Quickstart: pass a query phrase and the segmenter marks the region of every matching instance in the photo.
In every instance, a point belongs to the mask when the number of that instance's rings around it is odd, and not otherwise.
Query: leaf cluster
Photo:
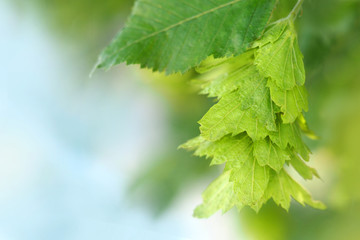
[[[211,165],[225,164],[224,172],[205,191],[203,195],[204,202],[195,209],[194,216],[199,217],[208,217],[219,210],[225,212],[235,206],[239,209],[248,206],[257,211],[270,199],[285,209],[289,210],[291,197],[303,205],[307,204],[315,208],[324,208],[323,203],[313,200],[308,192],[289,175],[287,169],[293,168],[305,179],[311,179],[318,175],[315,169],[308,166],[305,162],[309,160],[310,151],[302,139],[302,131],[309,132],[302,113],[308,109],[307,94],[305,87],[305,73],[302,54],[299,49],[296,31],[292,19],[285,19],[270,26],[259,40],[255,41],[250,49],[240,56],[219,59],[209,58],[202,63],[197,69],[203,76],[193,81],[201,87],[201,93],[206,94],[210,97],[216,97],[218,101],[203,117],[200,121],[200,135],[184,144],[180,147],[196,151],[194,155],[212,158]]]

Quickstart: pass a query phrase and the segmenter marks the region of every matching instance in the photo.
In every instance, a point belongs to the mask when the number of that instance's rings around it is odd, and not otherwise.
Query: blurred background
[[[297,22],[300,44],[305,57],[310,108],[306,116],[310,126],[321,139],[316,141],[306,140],[312,151],[311,165],[318,169],[322,179],[309,182],[300,181],[318,198],[327,204],[328,210],[322,211],[302,207],[294,203],[288,214],[270,201],[257,215],[249,209],[239,213],[232,211],[222,216],[219,212],[207,220],[193,219],[192,211],[201,201],[201,193],[221,169],[209,166],[209,160],[196,158],[184,151],[177,150],[177,146],[198,134],[197,122],[214,101],[198,94],[188,82],[197,74],[191,71],[185,75],[164,76],[131,66],[119,65],[108,72],[98,71],[89,79],[89,74],[100,52],[123,25],[131,10],[133,0],[0,0],[0,7],[0,162],[0,240],[85,239],[154,239],[158,240],[187,239],[201,240],[230,239],[263,239],[267,240],[298,239],[357,239],[360,234],[360,68],[360,0],[306,0],[303,13]],[[286,16],[296,1],[280,0],[272,20]]]

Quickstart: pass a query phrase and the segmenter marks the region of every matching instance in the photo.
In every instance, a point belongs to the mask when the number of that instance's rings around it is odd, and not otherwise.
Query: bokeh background
[[[196,158],[184,151],[177,150],[177,146],[198,134],[197,122],[214,101],[198,95],[189,82],[197,73],[191,71],[185,75],[165,76],[131,66],[120,65],[108,72],[96,71],[91,79],[89,75],[98,55],[124,23],[131,10],[133,0],[0,0],[0,7],[0,216],[0,240],[85,239],[147,239],[166,240],[179,239],[210,240],[224,239],[307,240],[358,239],[360,232],[360,116],[360,0],[306,0],[301,17],[297,21],[300,44],[305,57],[310,108],[306,115],[310,126],[321,139],[315,141],[306,139],[313,153],[311,163],[320,173],[322,179],[309,182],[300,181],[318,198],[327,204],[328,210],[322,211],[301,207],[295,202],[288,213],[269,202],[258,215],[248,209],[240,213],[232,211],[222,216],[219,212],[207,220],[192,219],[192,210],[201,200],[201,193],[221,169],[208,166],[208,160]],[[272,19],[286,16],[296,1],[280,0]]]

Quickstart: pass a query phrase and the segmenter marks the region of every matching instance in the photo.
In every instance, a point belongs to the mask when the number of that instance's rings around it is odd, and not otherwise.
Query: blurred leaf
[[[211,165],[217,165],[222,164],[227,162],[229,165],[236,166],[240,167],[241,164],[248,160],[251,156],[250,152],[251,152],[252,141],[246,134],[242,134],[234,137],[226,136],[218,141],[212,142],[208,141],[201,136],[195,138],[190,140],[184,144],[179,147],[182,148],[195,151],[194,155],[201,157],[206,156],[206,158],[212,158]]]
[[[265,199],[270,197],[274,199],[275,203],[281,206],[287,210],[289,209],[291,200],[290,196],[296,200],[303,205],[307,204],[315,208],[321,209],[325,209],[325,205],[318,201],[314,201],[311,196],[309,192],[304,189],[296,182],[283,170],[278,173],[272,173],[275,175],[269,183],[267,190],[264,195]]]
[[[234,188],[233,183],[229,181],[230,175],[230,171],[226,171],[221,175],[209,185],[207,189],[202,193],[203,199],[203,203],[197,207],[194,211],[194,216],[200,218],[207,218],[214,214],[214,213],[220,209],[224,213],[228,211],[234,206],[235,202]]]

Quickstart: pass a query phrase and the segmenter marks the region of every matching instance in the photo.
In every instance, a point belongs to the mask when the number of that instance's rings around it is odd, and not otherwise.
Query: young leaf
[[[291,197],[303,205],[307,204],[312,207],[320,209],[324,209],[325,205],[318,201],[313,200],[310,194],[304,189],[294,180],[287,174],[285,170],[282,170],[278,173],[272,172],[271,175],[272,176],[267,189],[264,196],[265,199],[273,198],[273,199],[277,204],[282,206],[284,209],[288,210],[290,206]]]
[[[286,124],[278,123],[278,131],[276,132],[270,132],[270,139],[275,143],[281,148],[283,149],[287,148],[288,145],[293,148],[296,153],[300,154],[301,157],[306,161],[310,160],[309,159],[310,150],[308,148],[305,144],[302,139],[301,132],[299,128],[296,123],[290,124]]]
[[[286,21],[281,21],[276,24],[273,24],[268,27],[262,37],[253,43],[252,47],[254,48],[261,47],[270,43],[272,44],[276,42],[281,36],[287,27],[288,26],[288,22]]]
[[[245,131],[247,132],[250,137],[254,140],[265,138],[268,134],[268,131],[262,120],[266,119],[268,121],[274,121],[274,114],[272,111],[269,93],[263,95],[263,101],[260,101],[258,105],[254,105],[247,109],[243,109],[242,94],[240,93],[241,89],[224,96],[220,101],[211,108],[199,122],[201,126],[200,130],[203,137],[210,141],[215,141],[228,134],[236,135]]]
[[[324,208],[323,204],[312,199],[309,193],[293,180],[284,170],[284,164],[287,160],[303,178],[310,179],[318,173],[303,162],[309,160],[309,150],[301,139],[301,130],[311,134],[302,115],[307,109],[307,97],[304,85],[305,75],[303,60],[293,22],[303,1],[300,0],[288,17],[271,24],[260,39],[259,38],[267,23],[276,0],[137,0],[127,24],[100,56],[96,67],[108,69],[117,63],[138,64],[156,71],[166,71],[166,73],[185,72],[194,66],[204,76],[196,81],[202,89],[201,93],[216,97],[218,101],[199,122],[201,134],[180,147],[195,150],[195,155],[212,158],[211,164],[226,164],[223,174],[206,189],[203,195],[203,204],[195,208],[194,217],[207,217],[219,210],[226,212],[235,205],[240,209],[246,205],[257,211],[270,198],[287,210],[290,205],[291,196],[302,204],[308,204],[317,208]]]
[[[239,166],[253,156],[249,153],[251,153],[252,147],[252,140],[245,134],[241,134],[233,137],[226,136],[219,140],[214,142],[207,141],[203,137],[199,136],[195,138],[190,140],[186,143],[179,147],[184,148],[190,150],[195,150],[195,155],[202,157],[213,158],[211,165],[223,164],[229,161],[232,166]]]
[[[318,173],[316,170],[316,169],[310,167],[304,163],[302,159],[300,159],[297,155],[293,153],[291,157],[291,161],[290,162],[291,164],[298,173],[305,179],[310,180],[315,176],[319,178],[320,178]]]
[[[235,204],[235,200],[236,200],[235,196],[233,183],[229,181],[231,170],[223,173],[220,177],[213,181],[203,193],[202,195],[203,199],[203,203],[197,207],[194,211],[194,216],[200,218],[206,218],[210,216],[219,210],[220,210],[224,213],[231,209]]]
[[[204,76],[199,80],[202,91],[212,97],[216,97],[220,100],[211,108],[199,122],[201,134],[196,140],[192,140],[184,145],[189,149],[195,150],[195,154],[213,158],[212,164],[226,163],[224,172],[231,172],[229,180],[233,185],[232,197],[235,193],[235,200],[231,203],[239,208],[248,206],[259,212],[261,207],[268,199],[273,198],[275,202],[287,210],[290,206],[291,197],[304,205],[305,203],[316,208],[324,208],[323,204],[312,199],[309,193],[291,178],[284,170],[284,166],[287,160],[304,179],[312,179],[313,175],[318,176],[316,170],[307,166],[302,160],[308,161],[310,151],[302,140],[301,129],[306,129],[305,120],[302,114],[303,110],[307,110],[307,96],[304,86],[299,86],[296,77],[290,89],[278,86],[276,80],[271,77],[262,75],[261,68],[269,64],[270,59],[261,63],[255,61],[263,47],[273,48],[284,36],[288,30],[288,24],[281,21],[271,27],[272,33],[264,36],[265,40],[259,39],[256,47],[239,56],[219,60],[210,58],[200,67]],[[284,66],[283,62],[271,63]]]
[[[269,19],[276,0],[216,0],[212,1],[196,0],[137,0],[133,9],[132,14],[125,27],[99,57],[97,67],[108,69],[114,65],[123,62],[130,64],[139,64],[143,67],[151,68],[155,71],[166,71],[167,73],[184,72],[197,65],[208,56],[213,55],[217,58],[232,55],[238,55],[245,51],[252,42],[259,37]]]
[[[257,210],[258,203],[263,196],[268,184],[269,180],[269,168],[265,166],[266,167],[261,167],[257,162],[254,157],[248,161],[247,161],[239,168],[233,168],[230,179],[231,182],[234,182],[234,188],[237,194],[237,198],[241,203],[241,205],[247,205],[251,207],[255,206]]]
[[[308,111],[307,91],[304,86],[296,86],[289,90],[284,90],[278,87],[272,79],[268,79],[268,86],[270,90],[271,97],[275,104],[281,107],[283,123],[291,123],[295,121],[298,117],[302,115],[303,110]]]
[[[259,75],[256,69],[251,65],[240,66],[233,70],[222,67],[222,72],[216,71],[212,74],[208,74],[208,76],[206,76],[212,80],[208,82],[207,78],[204,78],[204,84],[202,85],[203,89],[200,94],[208,94],[209,97],[216,97],[220,98],[225,95],[241,87],[243,88],[244,82],[251,82],[255,77]],[[217,76],[212,75],[217,73]]]
[[[288,149],[284,150],[280,148],[275,144],[268,138],[265,138],[267,139],[256,141],[254,143],[254,155],[261,167],[262,166],[268,165],[273,169],[278,172],[282,169],[284,165],[286,160],[290,160],[289,152]]]
[[[255,57],[255,62],[261,74],[262,74],[266,77],[272,78],[281,89],[288,90],[293,89],[296,85],[301,86],[305,83],[305,71],[303,61],[303,57],[299,48],[297,39],[297,35],[291,20],[286,20],[286,21],[276,24],[269,29],[259,43],[255,43],[254,46],[260,46]],[[265,41],[270,41],[267,45]],[[284,30],[284,24],[286,25]]]

